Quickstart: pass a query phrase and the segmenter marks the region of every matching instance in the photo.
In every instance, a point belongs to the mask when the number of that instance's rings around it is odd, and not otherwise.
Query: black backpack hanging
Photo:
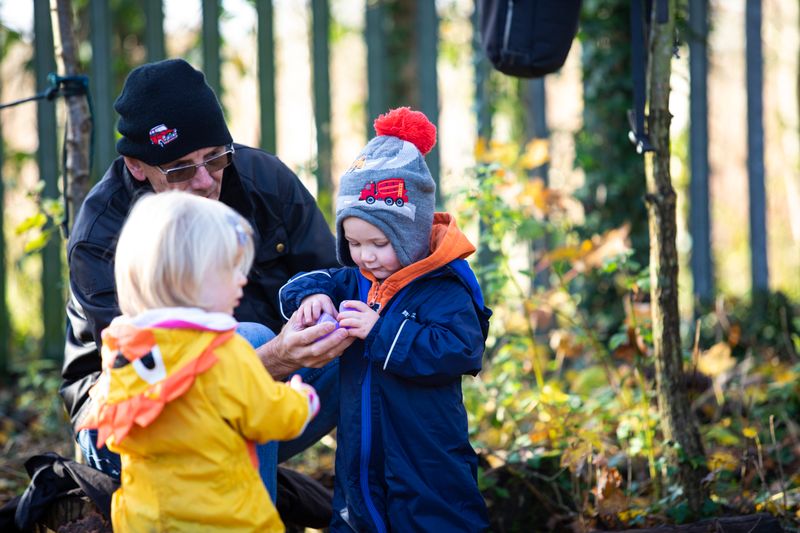
[[[577,32],[581,0],[477,0],[479,21],[481,30],[483,49],[494,68],[508,75],[525,78],[540,77],[558,70],[565,62],[572,43]]]

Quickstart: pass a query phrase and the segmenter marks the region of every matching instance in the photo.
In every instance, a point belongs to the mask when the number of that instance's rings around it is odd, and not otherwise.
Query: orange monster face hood
[[[199,309],[172,308],[149,311],[134,318],[118,317],[102,333],[102,375],[90,392],[93,402],[93,409],[80,428],[98,429],[97,448],[104,446],[109,437],[118,443],[127,435],[134,424],[144,428],[156,419],[166,404],[184,394],[191,386],[196,376],[210,369],[218,360],[213,350],[232,337],[237,323],[231,316],[219,313],[207,313]]]

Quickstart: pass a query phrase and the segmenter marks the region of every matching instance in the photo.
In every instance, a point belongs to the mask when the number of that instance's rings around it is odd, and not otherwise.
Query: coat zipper
[[[367,359],[367,368],[361,391],[362,401],[361,415],[362,419],[361,430],[360,473],[360,486],[363,498],[369,513],[379,533],[386,533],[386,528],[373,502],[369,489],[369,466],[371,451],[371,396],[370,392],[371,384],[371,368],[372,364],[371,360]]]

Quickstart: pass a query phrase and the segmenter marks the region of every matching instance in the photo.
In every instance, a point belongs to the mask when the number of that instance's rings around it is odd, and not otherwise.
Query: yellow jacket
[[[115,532],[186,531],[284,531],[283,525],[258,474],[254,443],[295,438],[303,431],[310,418],[309,399],[284,384],[273,381],[246,340],[234,334],[235,322],[230,316],[193,309],[177,308],[149,311],[133,319],[117,318],[103,333],[103,375],[91,392],[96,407],[83,427],[98,429],[98,446],[105,444],[122,458],[121,488],[114,493],[112,503],[112,522]]]

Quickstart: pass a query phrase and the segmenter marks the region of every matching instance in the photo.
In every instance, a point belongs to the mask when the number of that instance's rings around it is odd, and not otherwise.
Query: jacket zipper
[[[370,393],[371,383],[371,369],[372,363],[370,359],[367,359],[367,368],[361,391],[362,400],[361,409],[361,415],[362,419],[361,430],[360,471],[360,486],[363,498],[369,513],[379,533],[386,533],[386,528],[373,502],[369,489],[369,481],[368,470],[371,452],[371,397]]]
[[[359,484],[365,504],[372,519],[379,533],[386,533],[387,529],[373,502],[369,489],[368,469],[371,455],[371,436],[372,432],[371,421],[371,372],[372,362],[365,345],[365,356],[367,360],[366,370],[361,387],[361,435],[360,466],[359,471],[360,477]],[[428,277],[431,273],[427,273],[402,289],[387,304],[388,313],[402,300],[401,296],[408,297],[417,293],[407,290],[414,286],[418,286],[417,282],[421,279]],[[364,287],[360,280],[359,285],[359,291],[363,301],[367,300],[369,287]],[[408,318],[406,318],[396,334],[395,343],[398,336]],[[395,344],[394,341],[388,355],[390,355]],[[359,279],[363,278],[358,272]],[[369,282],[364,278],[364,282]]]
[[[407,317],[402,323],[391,345],[387,355],[385,359],[384,364],[382,368],[384,371],[387,367],[388,363],[397,341],[405,325],[409,320]]]

